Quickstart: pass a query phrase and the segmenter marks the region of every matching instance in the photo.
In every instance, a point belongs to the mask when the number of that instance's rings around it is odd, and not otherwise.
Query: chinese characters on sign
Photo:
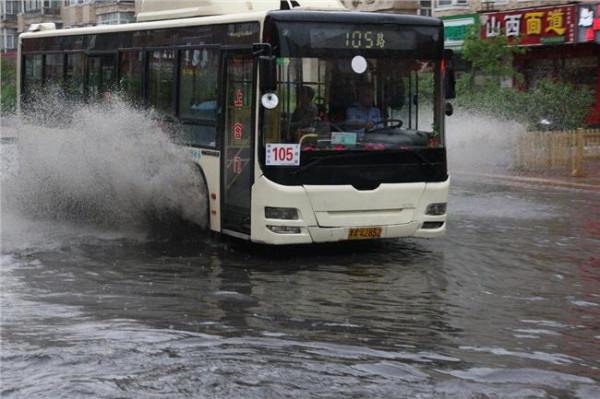
[[[482,23],[481,34],[483,38],[487,38],[504,35],[513,42],[522,45],[532,45],[566,43],[573,43],[575,38],[576,6],[564,6],[542,9],[530,9],[516,10],[509,12],[503,12],[487,13],[482,16]]]
[[[237,89],[235,93],[234,103],[234,107],[238,109],[243,107],[244,103],[244,95],[241,89]]]
[[[525,19],[526,23],[525,34],[528,35],[538,35],[542,34],[542,26],[543,22],[544,14],[543,12],[532,12],[525,14]]]
[[[600,4],[591,4],[589,5],[580,5],[578,9],[578,35],[577,42],[594,42],[600,43]]]
[[[233,172],[237,175],[241,174],[241,173],[243,169],[243,163],[241,157],[238,155],[236,155],[233,159],[233,165],[232,163]]]
[[[243,126],[241,123],[237,122],[235,123],[234,123],[232,127],[233,135],[234,140],[242,140],[243,138]]]

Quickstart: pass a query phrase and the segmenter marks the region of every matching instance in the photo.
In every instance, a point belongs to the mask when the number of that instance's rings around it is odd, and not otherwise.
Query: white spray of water
[[[500,173],[505,172],[510,168],[514,148],[517,138],[525,133],[525,127],[514,121],[473,113],[462,112],[458,110],[454,115],[446,119],[446,137],[448,149],[448,159],[450,171],[476,173]]]
[[[201,177],[183,149],[172,144],[167,135],[158,127],[151,112],[136,109],[121,99],[115,97],[112,101],[101,104],[75,106],[66,102],[62,112],[55,111],[62,100],[53,99],[50,113],[41,110],[35,114],[35,122],[51,122],[61,127],[44,127],[28,119],[18,125],[18,172],[2,181],[2,206],[16,209],[30,216],[76,219],[116,227],[141,225],[149,220],[175,216],[200,225],[206,225],[206,195]],[[69,116],[65,123],[64,114]]]
[[[155,123],[156,117],[149,111],[138,110],[117,97],[106,103],[86,106],[73,104],[57,96],[50,98],[44,96],[44,105],[35,110],[34,117],[16,125],[19,138],[18,171],[8,176],[2,172],[2,207],[19,210],[28,215],[54,218],[85,219],[91,222],[119,227],[144,224],[149,218],[177,216],[200,225],[206,225],[206,194],[197,170],[190,162],[183,149],[172,144],[169,138]],[[525,129],[517,123],[459,111],[447,120],[448,157],[451,171],[482,172],[505,170],[510,166],[511,153],[515,140]],[[50,124],[61,127],[41,127]]]

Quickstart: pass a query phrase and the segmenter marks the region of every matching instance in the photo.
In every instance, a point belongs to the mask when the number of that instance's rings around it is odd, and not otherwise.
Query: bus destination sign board
[[[415,41],[415,31],[399,30],[365,29],[358,29],[352,26],[346,27],[326,27],[321,26],[310,29],[310,43],[312,48],[368,50],[401,50],[410,49]]]

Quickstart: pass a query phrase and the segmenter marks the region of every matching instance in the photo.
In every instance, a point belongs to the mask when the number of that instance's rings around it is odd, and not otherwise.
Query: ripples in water
[[[2,338],[1,363],[3,396],[39,398],[113,397],[275,397],[600,398],[598,314],[600,271],[596,250],[599,244],[587,217],[598,205],[595,197],[579,198],[586,210],[574,206],[566,193],[515,192],[509,189],[466,183],[453,189],[449,234],[445,239],[428,241],[406,240],[377,243],[358,243],[287,249],[256,247],[193,233],[183,240],[147,238],[143,234],[108,231],[54,221],[42,222],[3,214],[2,297]]]

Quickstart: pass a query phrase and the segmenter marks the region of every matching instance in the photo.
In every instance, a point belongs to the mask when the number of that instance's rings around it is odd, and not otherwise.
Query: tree
[[[583,126],[586,118],[590,112],[595,100],[592,91],[589,89],[578,87],[572,84],[550,79],[545,79],[538,82],[535,88],[528,92],[528,100],[525,108],[528,121],[530,126],[538,124],[540,120],[547,119],[551,124],[549,128],[555,130],[568,130],[577,128]]]
[[[5,56],[0,59],[0,114],[5,115],[14,112],[16,103],[16,66],[14,60],[7,59]]]
[[[523,54],[525,49],[509,45],[508,38],[504,35],[500,35],[486,39],[480,38],[479,26],[473,26],[467,33],[463,48],[463,56],[471,65],[471,71],[466,77],[468,80],[469,88],[472,89],[477,77],[484,81],[490,81],[495,84],[499,84],[506,79],[515,79],[520,80],[521,76],[513,67],[513,62],[515,54]]]
[[[471,71],[461,76],[457,83],[457,105],[467,109],[522,122],[532,129],[538,129],[541,119],[547,119],[552,123],[551,128],[556,130],[577,128],[584,124],[594,102],[593,94],[588,90],[575,86],[568,82],[550,79],[544,79],[537,82],[535,86],[526,91],[517,89],[512,85],[504,85],[505,80],[523,82],[523,77],[513,66],[514,55],[525,53],[524,49],[511,45],[504,34],[488,39],[480,39],[479,29],[470,29],[466,37],[463,49],[463,56],[471,65]]]

